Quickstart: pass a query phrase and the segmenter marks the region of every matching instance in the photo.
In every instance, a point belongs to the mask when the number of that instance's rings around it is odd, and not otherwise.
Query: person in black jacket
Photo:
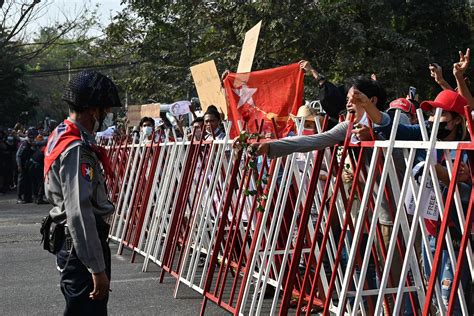
[[[38,134],[37,129],[31,126],[27,131],[27,139],[21,142],[16,155],[16,159],[18,170],[18,199],[17,203],[19,204],[32,203],[32,182],[29,170],[30,160],[32,156],[33,152],[32,146],[35,138]]]
[[[43,176],[44,168],[44,152],[43,150],[46,143],[42,135],[38,135],[32,147],[33,149],[32,158],[31,156],[28,168],[32,186],[32,193],[33,199],[36,204],[47,204],[44,198],[44,174]]]
[[[314,69],[308,61],[302,60],[299,64],[302,69],[307,73],[311,74],[318,82],[320,103],[324,111],[326,112],[330,119],[329,122],[329,129],[335,126],[339,121],[339,115],[346,111],[346,96],[348,91],[344,85],[340,86],[337,86],[330,82],[320,73]]]
[[[4,131],[1,127],[0,130],[0,195],[2,195],[8,191],[9,185],[9,176],[8,178],[9,171],[7,164],[9,160],[8,148],[6,142],[6,136]]]

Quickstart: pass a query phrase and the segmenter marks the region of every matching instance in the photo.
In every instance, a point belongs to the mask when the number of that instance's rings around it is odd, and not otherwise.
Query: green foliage
[[[0,29],[0,126],[4,126],[13,127],[14,123],[19,121],[20,113],[24,111],[29,111],[31,115],[34,114],[32,110],[34,106],[38,103],[38,100],[29,93],[28,88],[23,79],[25,68],[20,58],[18,57],[19,53],[18,48],[11,43],[5,40],[3,29]]]
[[[98,24],[93,9],[72,24],[42,29],[34,40],[37,45],[24,45],[5,40],[4,32],[0,29],[0,124],[13,124],[22,110],[37,111],[38,118],[47,113],[59,119],[68,111],[60,100],[67,77],[67,71],[53,76],[35,76],[40,72],[49,69],[66,69],[70,59],[72,68],[90,65],[105,65],[126,63],[127,67],[99,69],[115,79],[121,92],[128,92],[129,104],[144,103],[151,99],[161,102],[170,102],[197,96],[189,69],[194,65],[214,58],[219,70],[236,70],[245,33],[259,21],[263,22],[254,62],[253,69],[270,68],[306,59],[335,83],[342,84],[347,78],[357,75],[375,73],[386,88],[391,98],[405,96],[410,85],[417,87],[422,99],[432,97],[440,90],[429,76],[428,64],[434,62],[443,66],[446,79],[453,84],[452,65],[458,58],[457,52],[468,47],[474,48],[472,31],[473,11],[467,0],[425,0],[415,1],[393,0],[351,0],[237,1],[233,0],[207,1],[123,0],[126,6],[105,29],[106,38],[92,39],[86,35],[89,28]],[[315,80],[309,77],[305,81],[305,98],[316,99],[318,94]],[[77,31],[63,35],[65,29]]]
[[[329,79],[342,84],[346,78],[356,75],[376,73],[379,80],[384,83],[391,97],[405,96],[409,85],[417,86],[422,97],[431,97],[438,89],[429,76],[428,67],[429,62],[437,62],[443,65],[448,78],[458,50],[467,48],[472,42],[472,10],[467,1],[450,1],[438,0],[430,1],[372,0],[274,1],[189,1],[183,2],[130,0],[126,9],[115,17],[114,22],[107,27],[107,37],[102,47],[111,58],[118,60],[138,60],[143,62],[121,80],[136,102],[145,101],[150,98],[168,102],[196,95],[188,67],[210,59],[215,59],[219,70],[236,69],[245,32],[259,21],[264,20],[254,62],[254,69],[263,69],[307,59],[319,68]],[[306,80],[306,98],[317,98],[314,80]]]
[[[96,54],[93,50],[93,41],[85,36],[81,36],[76,38],[61,38],[37,56],[31,59],[27,65],[29,70],[26,79],[30,88],[31,93],[40,97],[37,109],[38,119],[44,117],[46,114],[59,120],[63,119],[67,115],[68,111],[67,105],[61,99],[65,86],[68,80],[68,74],[67,69],[69,65],[72,69],[80,67],[98,64],[98,60]],[[36,45],[30,45],[24,50],[29,51],[34,51],[48,39],[57,36],[59,31],[55,28],[44,28],[39,31],[39,35],[34,39],[33,43],[39,43]],[[49,70],[58,70],[50,74],[42,72]]]

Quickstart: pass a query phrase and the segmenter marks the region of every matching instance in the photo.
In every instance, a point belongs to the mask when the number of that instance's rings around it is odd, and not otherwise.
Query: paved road
[[[64,300],[59,288],[59,273],[55,267],[55,257],[42,249],[39,243],[40,239],[39,231],[41,219],[49,209],[49,205],[43,205],[39,206],[34,204],[16,205],[15,194],[9,194],[0,198],[0,315],[62,315]],[[109,315],[199,315],[202,299],[200,295],[185,286],[180,286],[179,299],[174,299],[172,295],[175,283],[175,279],[167,274],[162,284],[159,283],[160,268],[153,266],[151,272],[141,273],[140,257],[137,263],[130,264],[130,253],[122,256],[112,255],[112,280],[111,285],[112,291],[109,303]],[[205,315],[225,315],[225,311],[208,302]],[[112,243],[111,247],[113,255],[116,251],[116,245]]]

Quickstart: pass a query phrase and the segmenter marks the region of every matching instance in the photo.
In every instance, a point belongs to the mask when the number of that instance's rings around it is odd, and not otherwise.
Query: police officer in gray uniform
[[[94,133],[100,130],[104,120],[112,107],[120,105],[116,86],[109,78],[97,72],[85,71],[72,78],[62,99],[68,103],[71,115],[55,129],[48,142],[45,155],[45,193],[48,199],[54,206],[50,214],[55,223],[65,223],[65,237],[61,248],[57,254],[57,267],[60,272],[60,286],[66,301],[65,315],[106,315],[110,280],[110,251],[107,241],[109,227],[107,221],[114,211],[114,205],[108,201],[103,171],[106,164],[102,153],[95,143]]]

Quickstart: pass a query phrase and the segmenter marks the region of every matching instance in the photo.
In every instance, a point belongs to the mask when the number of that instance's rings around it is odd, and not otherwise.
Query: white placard
[[[436,196],[433,188],[433,184],[430,176],[428,175],[424,186],[420,186],[419,189],[423,190],[420,202],[420,207],[423,213],[422,214],[423,218],[431,220],[438,220],[439,216],[439,209],[437,203]],[[415,210],[416,206],[415,202],[415,198],[411,189],[409,187],[405,200],[405,204],[408,214],[414,215]],[[426,162],[422,161],[415,166],[412,171],[414,176],[420,172]]]
[[[187,101],[178,101],[170,105],[170,107],[169,111],[172,115],[176,117],[190,113],[190,110],[191,102]]]

